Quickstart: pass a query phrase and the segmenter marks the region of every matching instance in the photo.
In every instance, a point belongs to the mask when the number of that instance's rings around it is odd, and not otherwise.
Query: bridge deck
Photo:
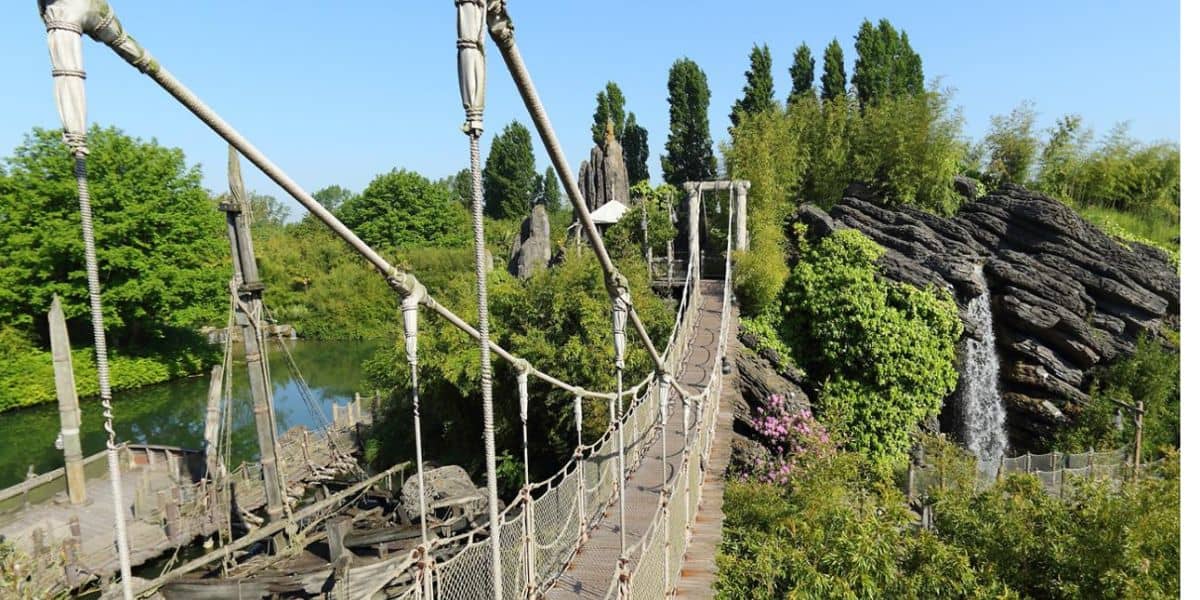
[[[590,537],[546,595],[550,598],[576,598],[601,599],[608,593],[620,555],[620,518],[618,506],[612,505],[590,533]],[[702,281],[702,299],[688,352],[681,365],[676,381],[692,392],[702,391],[717,358],[722,306],[722,285],[720,281]],[[626,544],[631,546],[646,533],[660,504],[663,478],[663,465],[660,439],[656,435],[651,448],[626,481]],[[672,411],[667,423],[667,475],[672,479],[681,465],[683,446],[683,412],[678,394],[671,392]],[[721,445],[728,445],[728,435],[718,435],[713,454],[719,454]],[[640,556],[629,556],[631,571]]]

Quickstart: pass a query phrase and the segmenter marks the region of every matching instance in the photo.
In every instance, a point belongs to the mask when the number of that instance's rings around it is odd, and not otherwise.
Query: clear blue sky
[[[519,44],[573,166],[587,157],[595,93],[611,78],[624,89],[628,108],[649,131],[651,173],[657,181],[667,126],[666,74],[676,57],[690,56],[706,71],[712,91],[711,124],[715,140],[725,139],[730,104],[740,95],[751,45],[765,42],[772,49],[777,94],[782,98],[791,84],[787,74],[793,48],[806,41],[818,57],[835,35],[847,52],[847,76],[853,67],[853,36],[862,20],[884,17],[906,30],[924,61],[925,74],[956,90],[954,102],[963,108],[968,136],[980,138],[992,114],[1007,112],[1025,98],[1036,102],[1042,128],[1064,113],[1078,113],[1101,134],[1119,121],[1130,120],[1132,135],[1147,140],[1179,140],[1179,3],[1174,1],[1114,2],[1093,1],[921,2],[674,1],[612,0],[603,3],[542,0],[509,0]],[[335,183],[360,191],[374,175],[399,166],[439,178],[467,165],[467,141],[458,129],[463,119],[457,85],[454,12],[451,0],[368,2],[288,2],[216,0],[184,3],[111,0],[127,29],[180,78],[310,191]],[[224,189],[224,144],[149,80],[97,43],[85,45],[90,121],[119,127],[132,134],[183,148],[190,162],[202,164],[209,189]],[[5,77],[0,87],[0,154],[7,156],[32,126],[57,127],[44,33],[33,0],[7,1],[0,18],[0,55]],[[491,46],[485,145],[511,119],[530,123],[495,48]],[[254,169],[245,169],[249,187],[283,198],[287,196]],[[539,168],[549,165],[544,153],[537,150]]]

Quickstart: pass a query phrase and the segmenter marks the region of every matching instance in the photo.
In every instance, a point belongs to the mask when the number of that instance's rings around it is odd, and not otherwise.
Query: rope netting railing
[[[1055,496],[1067,496],[1080,481],[1110,480],[1115,488],[1133,476],[1133,467],[1130,463],[1131,458],[1126,447],[1111,450],[1076,453],[1053,452],[1040,454],[1029,453],[1013,457],[1004,457],[988,461],[974,460],[974,475],[970,484],[976,492],[987,490],[1004,477],[1015,474],[1030,474],[1036,476],[1048,494]],[[909,495],[914,498],[927,495],[930,491],[963,483],[935,464],[913,466]],[[1149,465],[1142,464],[1143,470]]]

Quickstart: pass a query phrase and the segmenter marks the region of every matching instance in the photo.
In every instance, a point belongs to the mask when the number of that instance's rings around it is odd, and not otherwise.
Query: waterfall
[[[962,428],[964,441],[969,450],[977,456],[982,464],[1003,458],[1007,447],[1007,435],[1005,427],[1005,411],[1001,401],[998,383],[999,364],[996,349],[989,292],[985,282],[983,293],[970,301],[966,309],[967,317],[978,326],[981,339],[967,338],[962,383]],[[982,269],[976,273],[982,281]]]

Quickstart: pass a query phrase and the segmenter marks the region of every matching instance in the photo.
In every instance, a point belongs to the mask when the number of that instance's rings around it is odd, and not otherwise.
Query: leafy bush
[[[977,572],[991,574],[1025,597],[1075,599],[1174,598],[1180,595],[1180,519],[1179,456],[1169,454],[1160,478],[1145,478],[1136,485],[1129,483],[1114,493],[1107,482],[1081,482],[1075,499],[1064,501],[1045,494],[1035,476],[1017,475],[1006,478],[986,492],[977,495],[955,491],[935,495],[934,508],[938,537],[966,552]]]
[[[850,449],[861,450],[880,464],[901,458],[909,446],[909,435],[917,423],[938,413],[943,399],[956,387],[955,344],[963,331],[954,301],[942,293],[878,279],[875,262],[884,253],[881,247],[856,230],[839,230],[811,246],[801,247],[799,260],[782,295],[783,333],[793,349],[793,356],[814,380],[825,382],[817,398],[822,418],[847,439]]]
[[[726,485],[724,510],[726,517],[718,563],[717,598],[736,599],[812,598],[817,599],[896,598],[1016,598],[988,572],[974,570],[966,553],[926,531],[914,529],[915,518],[898,490],[876,476],[874,469],[861,453],[841,452],[822,460],[810,461],[781,485],[751,481],[731,481]]]
[[[678,192],[671,186],[664,184],[656,188],[651,186],[647,180],[633,186],[630,191],[632,202],[629,208],[619,221],[607,229],[604,233],[605,247],[614,259],[640,258],[645,256],[645,250],[648,246],[655,256],[663,256],[666,252],[667,245],[673,243],[676,236],[676,228],[670,218],[670,209],[678,203]],[[643,217],[646,223],[643,229]]]

